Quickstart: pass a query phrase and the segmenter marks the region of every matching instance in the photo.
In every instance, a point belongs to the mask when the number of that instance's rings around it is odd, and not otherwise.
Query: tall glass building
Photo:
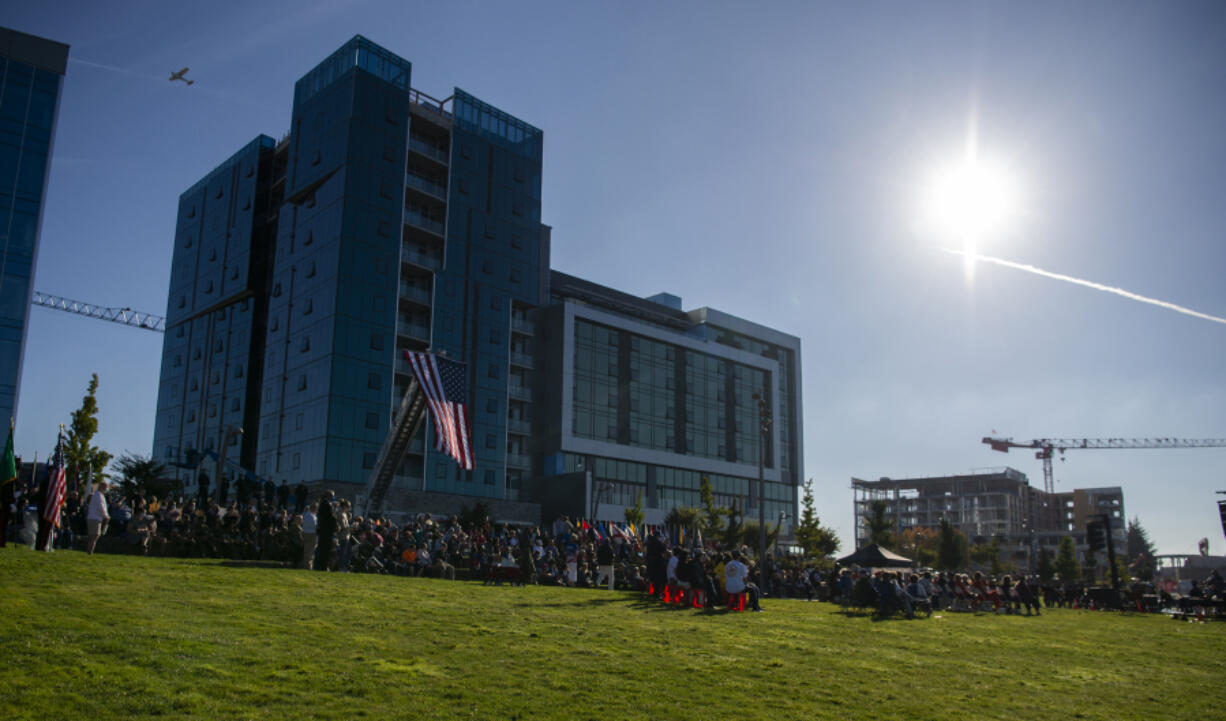
[[[69,47],[64,44],[0,27],[0,419],[15,419],[36,257],[62,79],[65,73]]]
[[[642,487],[651,510],[696,502],[698,476],[707,475],[727,499],[741,499],[757,474],[756,392],[766,397],[776,423],[765,459],[770,513],[795,513],[795,482],[799,477],[799,340],[709,309],[680,312],[680,301],[638,299],[549,270],[551,231],[541,223],[543,132],[455,87],[442,101],[411,86],[411,63],[358,35],[297,82],[289,131],[278,143],[262,135],[186,192],[180,201],[154,453],[160,460],[179,460],[185,450],[234,445],[243,466],[265,478],[332,488],[350,497],[362,494],[410,379],[403,350],[432,350],[466,362],[476,468],[466,472],[423,440],[434,434],[428,423],[398,469],[388,500],[392,509],[450,512],[477,499],[491,503],[500,516],[530,520],[560,493],[582,508],[593,486],[541,481],[590,469],[617,490],[603,498],[608,505]],[[195,471],[182,469],[179,478],[191,486]]]

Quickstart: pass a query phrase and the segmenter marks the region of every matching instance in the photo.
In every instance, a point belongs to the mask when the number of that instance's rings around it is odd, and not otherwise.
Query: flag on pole
[[[7,439],[3,456],[0,459],[0,486],[6,485],[15,481],[17,477],[16,457],[15,459],[13,436],[14,428],[11,420],[9,433]]]
[[[404,354],[424,394],[435,429],[435,449],[452,456],[463,469],[472,470],[475,466],[474,452],[472,444],[471,421],[467,403],[467,384],[464,364],[428,353],[412,352],[405,350]]]
[[[63,438],[61,434],[57,440],[57,445],[53,457],[53,462],[49,470],[49,476],[48,487],[45,505],[43,509],[43,518],[49,523],[53,523],[59,528],[60,510],[66,498],[66,472],[63,448]]]

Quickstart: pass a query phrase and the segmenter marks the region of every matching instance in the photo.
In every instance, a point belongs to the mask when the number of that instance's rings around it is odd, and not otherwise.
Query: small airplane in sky
[[[172,72],[168,80],[172,82],[177,80],[185,82],[188,86],[192,85],[195,81],[185,78],[184,76],[188,71],[189,67],[185,67],[177,72]]]

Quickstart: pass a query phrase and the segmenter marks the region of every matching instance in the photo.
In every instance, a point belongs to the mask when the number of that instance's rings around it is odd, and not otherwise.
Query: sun
[[[928,185],[925,209],[929,225],[942,241],[959,243],[966,249],[975,249],[985,240],[998,237],[1010,227],[1017,214],[1018,190],[1012,173],[999,162],[984,157],[972,147],[960,160],[934,172]]]

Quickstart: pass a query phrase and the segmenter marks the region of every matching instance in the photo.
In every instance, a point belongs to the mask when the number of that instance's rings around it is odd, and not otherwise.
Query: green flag
[[[10,430],[7,439],[3,456],[0,460],[0,486],[13,482],[17,477],[16,459],[15,459],[13,439],[13,428],[10,424]]]

